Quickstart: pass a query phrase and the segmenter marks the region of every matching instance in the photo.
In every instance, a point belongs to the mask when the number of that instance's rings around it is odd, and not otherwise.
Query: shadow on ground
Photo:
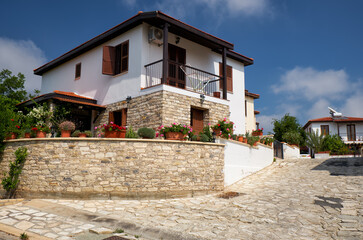
[[[331,158],[325,161],[319,165],[313,168],[312,170],[322,170],[329,171],[331,176],[363,176],[363,158],[361,157],[358,157],[354,158]]]

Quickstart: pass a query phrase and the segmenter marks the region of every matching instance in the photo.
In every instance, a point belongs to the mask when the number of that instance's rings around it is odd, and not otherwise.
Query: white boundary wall
[[[300,148],[297,146],[293,146],[286,143],[282,143],[284,144],[283,147],[283,153],[284,159],[299,158],[300,158]]]
[[[269,165],[273,162],[273,148],[269,146],[263,144],[257,143],[257,147],[251,147],[250,145],[220,138],[216,140],[219,143],[225,144],[224,165],[224,185],[227,186],[232,184],[244,177],[245,177],[264,168]]]

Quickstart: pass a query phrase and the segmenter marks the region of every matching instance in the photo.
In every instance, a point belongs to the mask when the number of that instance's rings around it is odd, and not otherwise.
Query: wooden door
[[[185,75],[181,68],[179,67],[185,65],[186,57],[186,50],[184,49],[171,44],[169,44],[168,47],[168,55],[169,60],[168,67],[168,77],[167,84],[173,86],[175,86],[181,88],[185,88]]]
[[[192,108],[191,111],[191,125],[195,134],[198,134],[203,131],[204,123],[203,124],[203,119],[204,111],[202,110]]]
[[[348,124],[347,127],[347,135],[348,141],[356,141],[356,137],[355,126],[354,124]]]

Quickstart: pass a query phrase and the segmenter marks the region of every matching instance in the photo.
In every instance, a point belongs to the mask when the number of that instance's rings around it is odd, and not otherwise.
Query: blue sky
[[[82,43],[129,18],[141,10],[146,11],[160,10],[191,25],[235,44],[235,51],[255,59],[255,64],[246,68],[246,87],[250,92],[262,94],[256,101],[255,109],[261,111],[258,120],[267,131],[271,130],[271,121],[275,118],[279,119],[286,113],[297,117],[302,125],[309,119],[328,116],[328,105],[348,116],[363,117],[363,14],[363,1],[355,0],[342,1],[338,0],[188,0],[181,1],[169,0],[144,1],[140,0],[109,0],[105,1],[67,0],[62,1],[15,0],[0,2],[1,13],[0,18],[0,69],[7,68],[16,73],[20,71],[27,76],[26,89],[39,88],[39,77],[32,75],[33,69],[57,57]]]

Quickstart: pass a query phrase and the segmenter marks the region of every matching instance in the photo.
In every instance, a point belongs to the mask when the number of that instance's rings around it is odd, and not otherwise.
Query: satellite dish
[[[333,118],[336,117],[342,117],[342,113],[338,112],[332,108],[330,107],[327,108],[330,110],[330,113]]]

